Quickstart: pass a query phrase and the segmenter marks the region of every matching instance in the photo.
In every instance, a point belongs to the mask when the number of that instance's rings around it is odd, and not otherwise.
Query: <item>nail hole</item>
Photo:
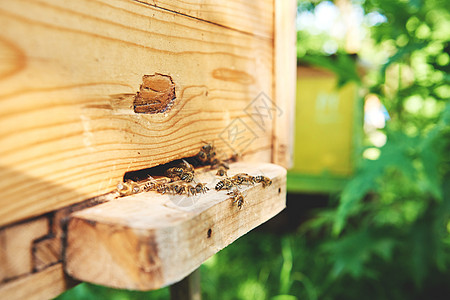
[[[281,188],[279,188],[278,191],[279,195],[281,192]]]
[[[210,238],[212,233],[212,230],[210,229],[208,229],[207,234],[207,238]]]

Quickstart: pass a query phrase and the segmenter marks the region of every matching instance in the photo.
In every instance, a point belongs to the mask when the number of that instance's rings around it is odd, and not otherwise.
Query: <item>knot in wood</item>
[[[137,113],[163,113],[171,108],[176,97],[175,90],[175,84],[170,76],[157,73],[153,75],[143,75],[143,82],[140,86],[140,91],[137,92],[133,103],[134,111]]]

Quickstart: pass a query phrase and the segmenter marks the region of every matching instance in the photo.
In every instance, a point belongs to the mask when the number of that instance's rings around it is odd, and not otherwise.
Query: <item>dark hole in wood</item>
[[[278,191],[279,195],[281,192],[281,188],[279,188]]]
[[[125,181],[128,179],[138,182],[138,181],[147,180],[150,176],[156,179],[156,178],[167,175],[165,173],[167,169],[180,165],[182,163],[182,159],[178,159],[165,164],[159,165],[151,168],[147,168],[139,170],[127,172],[124,175],[123,180]],[[193,157],[188,157],[183,159],[190,164],[195,168],[201,166],[200,162],[199,162],[195,156]]]
[[[208,228],[207,234],[207,238],[210,238],[212,234],[212,232],[211,227],[209,230]]]

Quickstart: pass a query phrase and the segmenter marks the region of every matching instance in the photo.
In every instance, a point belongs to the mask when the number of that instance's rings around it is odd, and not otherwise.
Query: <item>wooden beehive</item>
[[[223,2],[215,0],[161,1],[104,0],[94,1],[19,0],[3,2],[0,8],[0,148],[0,184],[3,194],[0,200],[0,292],[1,298],[45,298],[57,295],[70,285],[63,268],[67,218],[75,219],[71,212],[112,200],[111,192],[127,172],[150,168],[178,159],[195,155],[205,142],[213,142],[225,158],[239,152],[243,162],[274,163],[286,167],[290,161],[290,133],[295,93],[295,1],[269,0],[255,2],[240,0]],[[270,217],[263,214],[244,231],[220,246],[217,250]],[[130,284],[124,287],[146,289],[159,287],[169,282],[143,286]],[[279,169],[272,177],[282,186],[286,176]],[[170,277],[173,282],[186,274]],[[77,212],[79,218],[90,211]]]

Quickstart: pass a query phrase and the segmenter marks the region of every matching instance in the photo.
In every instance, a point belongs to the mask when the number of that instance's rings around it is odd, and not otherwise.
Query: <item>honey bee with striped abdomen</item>
[[[238,173],[232,177],[232,180],[238,185],[243,184],[254,185],[254,184],[256,181],[254,176],[249,175],[246,173]]]
[[[261,182],[263,187],[265,188],[266,186],[270,186],[272,184],[272,180],[269,178],[265,176],[260,175],[255,177],[255,182],[259,183],[260,182]]]
[[[227,176],[227,169],[222,166],[221,165],[217,171],[216,175],[219,176]]]
[[[183,159],[181,163],[178,166],[170,168],[166,171],[167,176],[171,178],[176,181],[177,180],[182,180],[186,182],[192,182],[194,178],[194,170],[193,166]]]
[[[229,178],[226,178],[220,181],[216,184],[215,189],[218,191],[224,189],[228,190],[235,186],[234,182]]]
[[[234,200],[231,202],[234,204],[236,203],[239,209],[241,209],[244,203],[244,197],[241,192],[235,190],[227,193],[227,195],[231,195],[232,196],[228,199]]]
[[[198,183],[195,187],[197,193],[206,193],[209,189],[206,185],[205,183]]]

